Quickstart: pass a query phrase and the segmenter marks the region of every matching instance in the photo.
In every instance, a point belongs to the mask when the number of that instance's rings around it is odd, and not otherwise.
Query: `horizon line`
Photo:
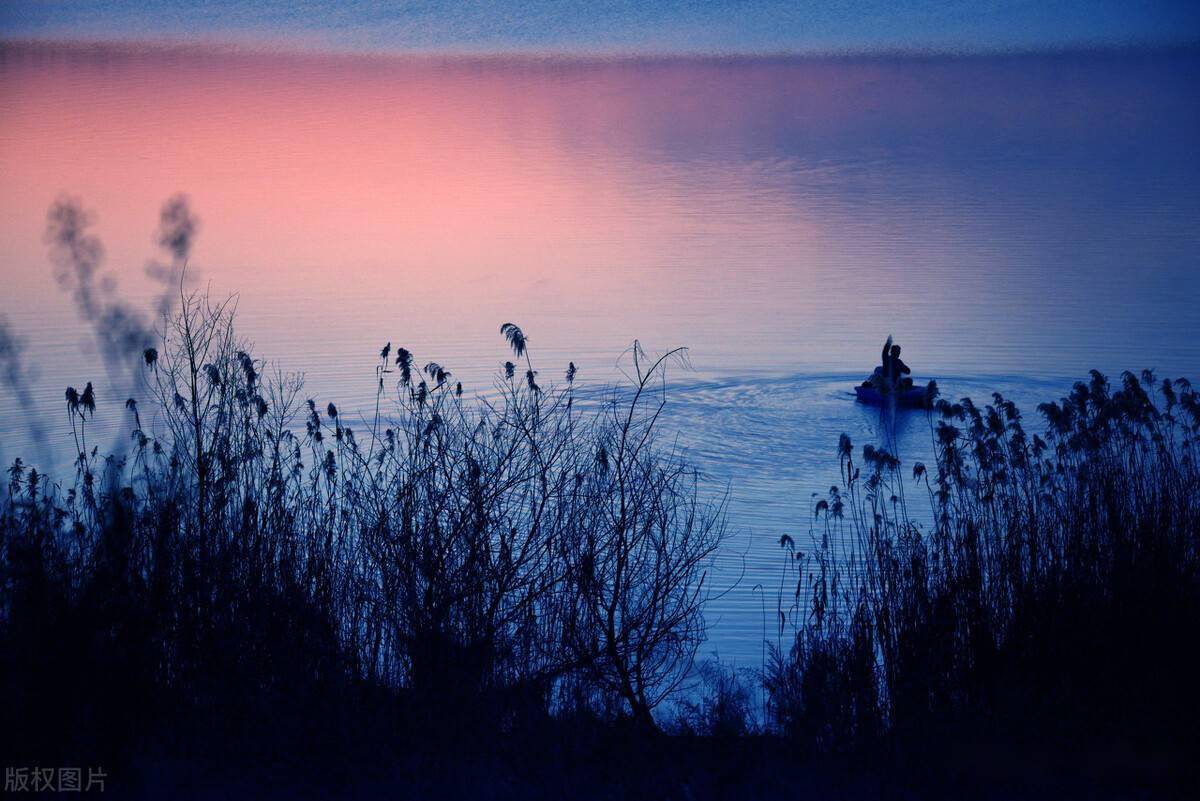
[[[1084,42],[1042,46],[952,47],[882,47],[775,50],[656,50],[642,49],[533,48],[521,47],[493,49],[459,48],[362,48],[309,44],[302,41],[252,42],[219,39],[205,40],[170,38],[82,38],[0,37],[0,53],[9,50],[51,50],[135,55],[140,54],[222,55],[290,57],[322,57],[351,60],[401,59],[481,61],[548,61],[607,62],[827,60],[882,59],[958,59],[1050,56],[1155,54],[1200,51],[1200,39],[1171,42]]]

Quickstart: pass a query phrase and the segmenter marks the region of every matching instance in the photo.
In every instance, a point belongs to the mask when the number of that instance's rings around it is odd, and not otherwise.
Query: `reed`
[[[895,455],[866,444],[857,458],[848,437],[839,446],[843,482],[815,505],[809,553],[785,540],[787,594],[781,594],[781,634],[786,626],[790,648],[775,649],[766,676],[772,722],[809,751],[856,750],[866,747],[920,748],[922,743],[964,737],[1090,742],[1104,738],[1176,747],[1193,739],[1200,694],[1192,678],[1192,641],[1200,608],[1200,471],[1197,467],[1200,400],[1186,380],[1159,380],[1150,372],[1123,374],[1116,390],[1098,371],[1058,403],[1041,404],[1045,435],[1027,432],[1019,408],[997,393],[987,405],[939,400],[929,415],[937,465],[903,465]],[[931,519],[910,513],[904,487],[928,495]]]
[[[539,384],[523,331],[509,322],[503,333],[527,366],[525,377],[502,371],[488,394],[473,398],[435,361],[418,372],[409,350],[383,348],[376,370],[378,397],[374,417],[355,427],[331,404],[304,398],[302,378],[271,369],[235,333],[233,304],[186,292],[150,347],[139,355],[141,400],[130,399],[124,412],[97,408],[92,387],[65,392],[78,455],[72,480],[56,485],[18,460],[11,468],[0,505],[1,637],[4,688],[24,751],[44,758],[69,730],[103,732],[115,741],[132,712],[175,716],[222,709],[233,718],[276,715],[280,701],[319,709],[355,707],[383,692],[401,729],[432,738],[468,730],[485,737],[565,713],[600,721],[629,718],[648,731],[657,728],[654,709],[677,692],[704,637],[705,572],[724,534],[723,502],[705,500],[693,468],[657,438],[666,365],[681,353],[650,359],[638,344],[630,351],[631,385],[580,401],[573,364],[563,385]],[[105,456],[87,440],[94,415],[125,413],[131,425],[130,447]]]

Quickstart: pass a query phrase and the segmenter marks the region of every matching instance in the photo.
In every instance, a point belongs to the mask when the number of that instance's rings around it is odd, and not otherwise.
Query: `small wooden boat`
[[[894,403],[897,407],[906,408],[928,408],[927,389],[921,385],[882,393],[875,385],[860,385],[855,387],[856,398],[858,402],[870,405],[882,406]]]

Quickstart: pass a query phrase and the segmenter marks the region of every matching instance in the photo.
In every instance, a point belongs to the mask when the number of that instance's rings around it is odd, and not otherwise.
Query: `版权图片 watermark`
[[[107,773],[99,767],[19,767],[7,766],[5,770],[5,792],[104,792]]]

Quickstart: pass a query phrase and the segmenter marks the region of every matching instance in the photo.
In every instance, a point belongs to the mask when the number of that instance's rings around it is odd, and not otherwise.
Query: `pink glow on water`
[[[317,375],[368,363],[378,341],[397,339],[440,356],[494,365],[498,323],[516,318],[552,357],[610,360],[635,336],[661,347],[688,343],[701,369],[851,370],[887,331],[900,331],[931,371],[977,368],[976,342],[987,341],[991,370],[1076,373],[1094,365],[1094,338],[1115,320],[1134,327],[1136,342],[1113,362],[1144,352],[1183,357],[1171,328],[1148,325],[1149,309],[1170,309],[1179,288],[1197,280],[1188,260],[1196,238],[1186,212],[1197,207],[1196,111],[1187,102],[1185,65],[1097,59],[614,61],[364,58],[5,46],[0,67],[0,235],[9,314],[67,321],[70,309],[53,285],[41,237],[46,208],[60,191],[80,196],[97,213],[111,268],[127,292],[147,291],[142,273],[159,204],[184,190],[203,221],[194,268],[219,293],[239,291],[245,325],[261,348]],[[1136,277],[1125,267],[1136,260],[1148,273]]]

